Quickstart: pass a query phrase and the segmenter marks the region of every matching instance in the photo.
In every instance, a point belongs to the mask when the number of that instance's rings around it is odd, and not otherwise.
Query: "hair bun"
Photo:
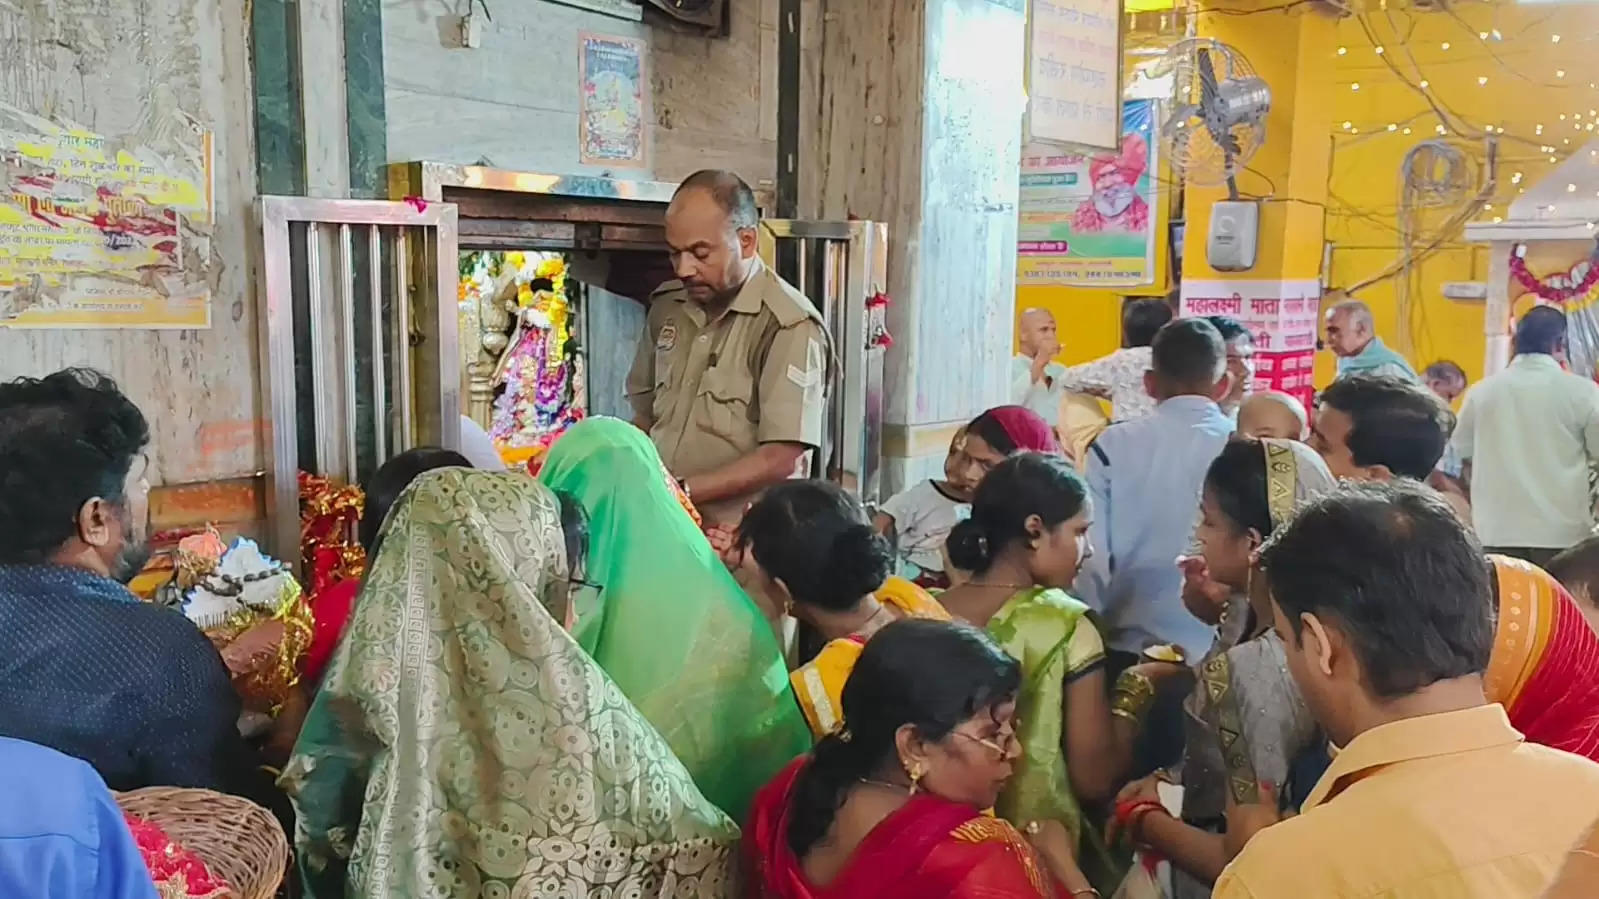
[[[946,551],[951,564],[963,571],[984,571],[992,559],[992,549],[991,542],[983,528],[973,520],[967,519],[956,524],[947,538]]]
[[[891,572],[893,553],[887,541],[868,524],[854,524],[837,533],[832,540],[827,556],[829,566],[833,569],[832,578],[839,583],[843,595],[862,596],[879,588]]]

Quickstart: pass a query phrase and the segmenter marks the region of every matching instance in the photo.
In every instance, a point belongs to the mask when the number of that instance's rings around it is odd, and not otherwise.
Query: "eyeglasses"
[[[992,750],[1002,759],[1011,757],[1020,744],[1018,729],[1021,723],[1017,722],[1011,729],[996,735],[998,741],[955,730],[951,733]]]

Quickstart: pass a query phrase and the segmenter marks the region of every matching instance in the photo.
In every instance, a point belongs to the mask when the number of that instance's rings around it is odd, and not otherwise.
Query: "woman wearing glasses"
[[[572,593],[571,634],[665,739],[706,797],[736,820],[744,818],[752,795],[765,781],[809,747],[811,737],[787,683],[787,669],[776,637],[762,612],[738,584],[686,510],[648,435],[618,418],[592,418],[576,424],[556,441],[539,471],[538,480],[552,490],[575,497],[587,513],[590,536],[586,571]]]
[[[526,474],[448,468],[423,474],[402,494],[390,515],[345,635],[333,657],[281,782],[296,803],[299,864],[310,896],[430,899],[531,895],[552,889],[562,895],[653,894],[662,882],[675,883],[677,896],[712,899],[728,895],[737,830],[731,819],[707,799],[668,744],[548,611],[581,583],[568,542],[557,495]]]
[[[993,804],[1021,752],[1016,735],[1016,702],[1022,674],[1019,664],[979,631],[965,624],[908,618],[885,626],[866,645],[843,692],[844,726],[820,741],[812,754],[782,772],[757,797],[743,840],[746,899],[895,899],[917,897],[1097,897],[1073,860],[1069,838],[1057,821],[1028,824],[1021,831],[980,811]]]

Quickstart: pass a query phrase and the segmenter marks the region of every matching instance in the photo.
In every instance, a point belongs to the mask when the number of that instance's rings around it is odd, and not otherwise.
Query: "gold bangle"
[[[1112,714],[1125,718],[1135,723],[1141,723],[1155,699],[1155,689],[1152,681],[1145,675],[1139,672],[1128,670],[1122,672],[1116,679],[1111,702]]]
[[[1074,898],[1082,896],[1090,896],[1096,899],[1101,899],[1101,894],[1097,889],[1091,887],[1087,888],[1071,891],[1070,896]]]

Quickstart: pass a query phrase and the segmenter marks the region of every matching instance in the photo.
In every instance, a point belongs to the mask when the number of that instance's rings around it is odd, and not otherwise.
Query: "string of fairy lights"
[[[1410,39],[1415,19],[1403,20],[1383,0],[1375,11],[1354,16],[1368,42],[1370,52],[1383,69],[1382,87],[1397,82],[1422,100],[1422,107],[1410,114],[1367,123],[1347,119],[1333,123],[1339,149],[1392,136],[1442,140],[1457,144],[1481,162],[1490,141],[1498,141],[1498,172],[1484,173],[1488,186],[1521,193],[1530,181],[1528,171],[1548,162],[1552,167],[1579,149],[1599,131],[1599,83],[1582,81],[1559,60],[1572,54],[1574,45],[1593,40],[1592,32],[1567,38],[1551,24],[1555,12],[1538,18],[1508,37],[1497,27],[1473,26],[1447,5],[1441,10],[1461,26],[1461,39],[1425,43]],[[1504,77],[1530,88],[1572,93],[1571,107],[1546,120],[1528,124],[1475,122],[1457,109],[1435,89],[1415,51],[1435,49],[1440,54],[1453,54],[1447,61],[1431,60],[1430,66],[1461,65],[1483,60],[1490,64],[1467,78],[1451,78],[1452,83],[1485,87]],[[1509,55],[1538,55],[1542,46],[1551,47],[1549,67],[1541,76],[1530,75],[1508,62]],[[1495,201],[1503,202],[1496,189],[1482,204],[1483,214],[1495,213]],[[1356,93],[1377,85],[1363,85],[1358,78],[1347,83],[1347,89]],[[1336,48],[1339,58],[1348,58],[1351,51],[1347,45]],[[1387,25],[1388,41],[1379,34],[1378,20]],[[1484,52],[1472,56],[1473,45]]]
[[[1350,16],[1367,46],[1339,46],[1336,52],[1350,79],[1339,86],[1353,94],[1381,90],[1381,108],[1395,110],[1385,121],[1357,122],[1354,117],[1333,122],[1336,149],[1342,151],[1368,141],[1400,139],[1405,151],[1398,168],[1398,190],[1393,208],[1379,212],[1366,203],[1359,209],[1331,190],[1328,215],[1393,233],[1397,252],[1393,262],[1356,283],[1357,287],[1392,279],[1399,321],[1398,344],[1407,349],[1430,330],[1425,303],[1415,301],[1423,289],[1420,264],[1433,255],[1460,247],[1465,224],[1474,219],[1504,220],[1495,205],[1524,191],[1546,164],[1553,168],[1599,132],[1599,89],[1575,65],[1595,29],[1582,27],[1566,37],[1557,23],[1558,10],[1519,24],[1509,36],[1501,30],[1500,7],[1473,6],[1474,17],[1485,14],[1492,20],[1473,25],[1448,4],[1395,10],[1384,0]],[[1472,81],[1479,90],[1510,82],[1516,86],[1512,102],[1473,102]],[[1411,111],[1393,95],[1395,87],[1420,101]],[[1454,22],[1458,33],[1439,33],[1439,16]],[[1521,113],[1530,109],[1549,110],[1545,121]],[[1429,24],[1427,39],[1416,34],[1423,20]],[[1478,95],[1499,99],[1503,92]]]

